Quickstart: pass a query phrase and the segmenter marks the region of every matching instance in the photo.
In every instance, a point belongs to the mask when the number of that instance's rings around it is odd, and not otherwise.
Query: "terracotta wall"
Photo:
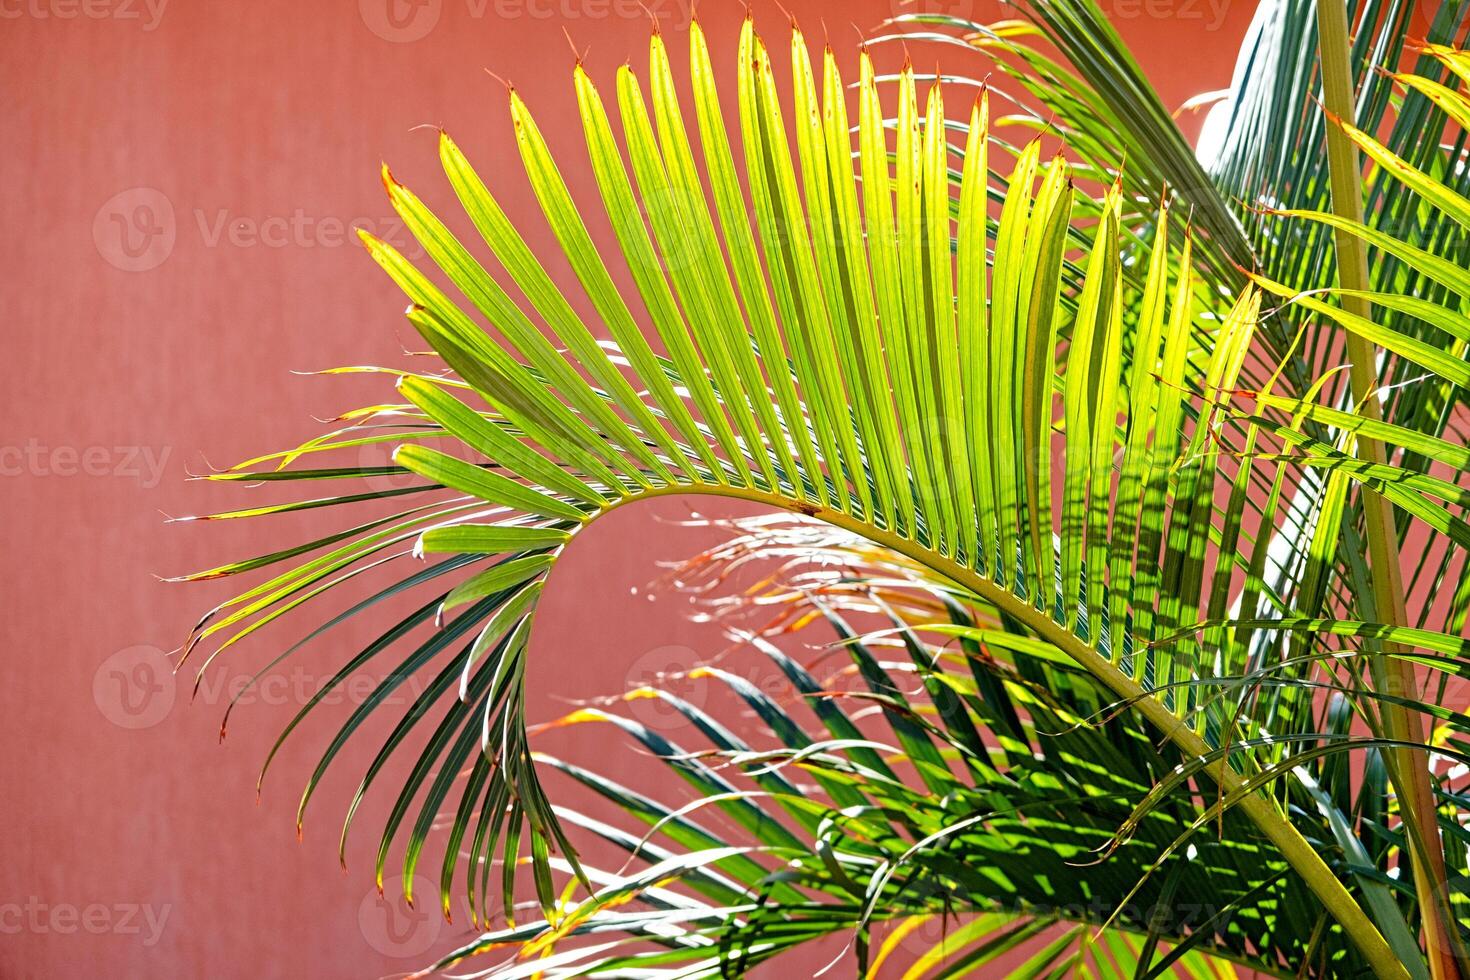
[[[321,512],[259,524],[165,525],[163,518],[245,505],[271,492],[190,482],[185,476],[299,442],[322,429],[312,419],[392,398],[384,381],[362,377],[304,378],[291,373],[347,364],[398,364],[417,344],[400,315],[402,300],[346,232],[362,223],[403,244],[377,178],[381,159],[433,204],[449,203],[428,123],[448,128],[539,246],[549,244],[515,159],[503,89],[482,68],[515,81],[565,160],[584,160],[575,120],[567,30],[595,78],[607,84],[622,61],[645,62],[648,18],[629,0],[0,0],[0,255],[5,377],[0,389],[0,516],[4,533],[0,755],[0,976],[374,976],[405,971],[467,935],[464,921],[385,919],[370,882],[377,800],[350,844],[345,875],[334,854],[341,809],[375,744],[355,745],[336,779],[329,779],[297,845],[292,818],[302,782],[331,728],[321,719],[285,748],[257,806],[253,779],[275,732],[367,630],[353,627],[313,648],[236,715],[228,741],[215,739],[231,686],[297,634],[276,628],[228,653],[189,707],[189,677],[171,678],[160,666],[201,610],[230,594],[227,583],[165,585],[162,577],[265,551],[324,524]],[[646,590],[659,561],[688,556],[711,532],[675,526],[690,508],[670,503],[620,513],[589,532],[558,570],[533,641],[533,717],[554,718],[574,699],[622,690],[628,682],[708,653],[719,640],[710,626],[689,622],[682,599]],[[1227,83],[1235,49],[1254,6],[1250,0],[1106,0],[1108,9],[1170,104]],[[851,73],[857,28],[869,34],[890,11],[888,2],[786,2],[818,41],[825,25]],[[605,731],[586,727],[557,736],[556,749],[636,774],[638,755]],[[742,7],[708,0],[699,7],[721,71],[730,75]],[[688,0],[647,0],[682,65]],[[785,19],[772,0],[755,0],[757,18],[784,64]],[[592,201],[591,182],[575,161],[565,167],[574,195]],[[950,9],[994,18],[995,0],[955,0]],[[331,712],[347,712],[357,686]]]

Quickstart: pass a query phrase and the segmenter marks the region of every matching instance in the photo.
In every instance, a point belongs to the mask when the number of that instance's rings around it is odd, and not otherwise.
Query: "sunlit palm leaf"
[[[1342,753],[1394,747],[1381,737],[1324,736],[1314,686],[1343,685],[1364,719],[1401,702],[1458,731],[1460,716],[1351,684],[1357,660],[1323,658],[1329,637],[1395,641],[1433,670],[1465,650],[1456,636],[1379,624],[1336,603],[1346,488],[1361,483],[1460,549],[1467,540],[1459,487],[1405,463],[1358,460],[1340,406],[1277,360],[1245,391],[1239,385],[1262,318],[1262,293],[1193,259],[1191,239],[1140,208],[1133,187],[1110,173],[1096,198],[1073,185],[1069,163],[1024,146],[1005,180],[998,223],[988,217],[990,117],[984,95],[970,112],[964,165],[954,181],[940,86],[921,96],[911,68],[899,74],[893,140],[866,53],[859,78],[856,172],[840,73],[829,50],[818,83],[799,31],[792,38],[797,113],[789,134],[766,49],[748,20],[740,40],[738,129],[754,218],[748,219],[701,32],[691,30],[701,175],[661,38],[652,42],[650,104],[628,68],[618,75],[619,112],[632,180],[592,80],[577,68],[578,102],[598,190],[636,288],[620,292],[527,107],[510,91],[517,143],[536,200],[613,344],[599,343],[447,135],[440,158],[460,200],[524,307],[416,196],[384,170],[391,202],[464,306],[385,242],[363,234],[370,253],[410,298],[408,318],[456,377],[399,373],[400,404],[357,416],[390,432],[335,437],[219,475],[219,479],[312,480],[416,474],[433,493],[411,511],[190,577],[232,575],[324,551],[216,608],[189,638],[222,649],[366,568],[413,552],[457,554],[414,580],[467,570],[344,667],[337,680],[392,649],[425,620],[461,610],[406,656],[333,738],[302,799],[302,812],[329,763],[374,710],[411,675],[432,675],[376,755],[351,809],[414,730],[439,717],[392,809],[378,852],[379,878],[404,823],[410,872],[439,811],[459,787],[441,881],[446,904],[467,839],[467,899],[488,920],[491,864],[500,854],[504,914],[511,916],[523,854],[548,928],[511,923],[493,942],[526,942],[529,955],[675,876],[718,906],[683,904],[609,926],[672,941],[676,953],[754,962],[804,940],[900,913],[887,893],[915,871],[888,822],[842,809],[862,796],[910,817],[998,779],[985,728],[1014,766],[1045,715],[1064,729],[1119,701],[1112,724],[1171,746],[1125,775],[1112,764],[1117,744],[1076,733],[1070,756],[1029,787],[1057,807],[1056,788],[1123,797],[1118,809],[1028,830],[1034,845],[1000,882],[965,881],[989,902],[1020,896],[1055,909],[1070,858],[1129,830],[1105,864],[1112,898],[1164,884],[1149,866],[1162,858],[1204,875],[1215,865],[1174,856],[1220,848],[1236,902],[1255,912],[1209,940],[1217,950],[1274,966],[1318,961],[1402,976],[1417,961],[1400,903],[1373,890],[1386,883],[1323,849],[1347,822],[1333,805],[1305,818],[1289,773],[1311,764],[1336,793],[1325,767]],[[623,725],[755,839],[730,846],[689,822],[645,877],[610,877],[581,868],[531,755],[522,700],[525,659],[542,585],[580,529],[625,502],[679,493],[723,494],[816,518],[879,549],[926,584],[994,622],[929,627],[1003,650],[1035,689],[1023,708],[981,698],[1011,688],[975,673],[973,691],[919,670],[929,718],[855,637],[847,645],[897,745],[870,745],[839,712],[817,710],[834,741],[825,746],[752,699],[786,748],[756,753],[700,713],[675,705],[742,769],[796,757],[820,776],[821,798],[796,791],[779,766],[751,776],[784,817],[652,732]],[[1398,320],[1360,322],[1320,297],[1295,302],[1438,378],[1447,394],[1464,384],[1463,347],[1445,354]],[[292,468],[307,453],[360,446],[396,430],[394,467]],[[1397,417],[1363,423],[1427,459],[1458,460],[1453,441]],[[1427,174],[1376,155],[1395,178],[1454,219],[1463,199]],[[1073,931],[1037,950],[1036,970],[1075,965],[1093,954]],[[1434,306],[1382,305],[1457,337],[1457,309]],[[849,820],[860,820],[870,848],[849,868],[841,855]],[[810,859],[810,874],[772,875],[754,855]],[[555,875],[574,874],[591,896],[571,912]],[[908,759],[925,793],[894,776],[885,751]],[[816,887],[847,891],[849,906],[805,905]],[[420,490],[416,487],[287,506],[321,506]],[[1219,795],[1166,794],[1196,778]],[[1299,898],[1262,913],[1280,882]],[[1164,938],[1186,950],[1207,938],[1180,930]],[[1383,811],[1351,815],[1390,836]],[[669,356],[661,357],[637,324],[647,319]],[[616,843],[623,832],[568,818]],[[1402,843],[1373,846],[1383,869]],[[1444,733],[1434,743],[1445,759],[1461,757]],[[1400,248],[1407,271],[1435,266]],[[1300,290],[1263,275],[1267,294]],[[1452,112],[1463,97],[1431,91]],[[963,845],[943,868],[963,872]],[[773,946],[769,919],[790,926]],[[800,687],[800,666],[777,662]]]

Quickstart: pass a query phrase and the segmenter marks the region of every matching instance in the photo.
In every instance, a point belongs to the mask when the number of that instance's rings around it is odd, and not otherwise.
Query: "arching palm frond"
[[[1455,676],[1466,645],[1454,632],[1387,624],[1352,603],[1349,488],[1366,486],[1463,560],[1463,451],[1442,435],[1317,397],[1332,376],[1286,384],[1286,356],[1245,386],[1241,376],[1274,293],[1431,377],[1451,407],[1467,382],[1462,348],[1426,344],[1426,328],[1463,339],[1459,309],[1380,285],[1373,301],[1429,327],[1353,317],[1341,294],[1306,296],[1267,273],[1215,282],[1166,204],[1153,215],[1115,179],[1094,196],[1074,184],[1070,163],[1028,141],[996,180],[986,95],[970,108],[955,173],[941,85],[921,96],[911,68],[898,74],[892,141],[872,61],[862,56],[853,143],[846,88],[830,50],[815,70],[799,30],[792,35],[794,111],[787,122],[765,46],[748,21],[740,38],[737,124],[726,130],[702,33],[690,32],[695,131],[687,130],[663,39],[653,39],[647,93],[626,66],[615,90],[624,153],[600,93],[580,65],[574,80],[599,206],[576,206],[528,107],[511,91],[515,138],[533,192],[599,322],[585,323],[452,140],[440,137],[441,165],[482,242],[466,244],[385,169],[389,198],[439,272],[433,277],[367,233],[366,247],[410,299],[408,318],[453,374],[396,372],[401,403],[362,414],[379,431],[351,428],[220,475],[222,480],[334,480],[413,473],[424,483],[229,513],[241,517],[404,495],[411,506],[296,547],[199,573],[203,579],[290,562],[288,569],[214,609],[189,639],[224,649],[315,596],[411,549],[431,562],[326,625],[413,590],[419,605],[336,675],[394,658],[392,672],[331,739],[300,808],[344,744],[407,679],[428,677],[364,776],[347,822],[392,756],[423,746],[393,804],[379,845],[378,876],[401,838],[409,882],[441,810],[451,811],[440,884],[447,904],[462,866],[469,904],[489,916],[489,869],[499,855],[509,913],[523,856],[544,921],[490,933],[483,944],[521,943],[523,959],[502,976],[624,970],[635,975],[715,975],[868,920],[944,913],[942,895],[960,894],[977,923],[958,940],[975,958],[1045,933],[1035,970],[1063,970],[1098,954],[1169,967],[1158,945],[1280,969],[1424,976],[1402,881],[1406,845],[1378,783],[1376,812],[1338,806],[1353,790],[1336,767],[1353,753],[1403,748],[1375,724],[1388,711],[1414,710],[1432,718],[1436,753],[1457,761],[1461,716],[1426,699],[1364,683],[1364,652]],[[637,839],[552,804],[529,742],[522,692],[539,597],[561,554],[598,517],[629,502],[676,494],[721,494],[813,519],[885,555],[925,595],[941,594],[971,621],[899,619],[924,705],[855,637],[847,646],[898,744],[877,747],[829,710],[820,739],[750,703],[784,746],[773,754],[746,749],[706,718],[689,717],[763,794],[760,803],[701,760],[630,728],[750,838],[731,842],[587,774],[571,774],[642,818],[660,812],[662,843],[628,848],[655,861],[629,876],[581,867],[567,829],[573,824],[624,847]],[[1213,890],[1229,917],[1135,933],[1115,921],[1097,940],[1068,899],[1097,896],[1110,907],[1182,887]],[[1457,222],[1470,207],[1438,178],[1382,157],[1370,136],[1344,129],[1385,171]],[[387,439],[399,442],[392,467],[304,467],[303,459]],[[924,667],[936,634],[1004,653],[940,675]],[[1355,454],[1366,438],[1409,450],[1442,470]],[[1087,875],[1067,863],[1121,830],[1125,841]],[[965,853],[1017,840],[1023,848],[977,875]],[[620,256],[598,254],[588,224],[598,209],[614,231]],[[1414,274],[1450,276],[1431,255],[1393,245]],[[1458,783],[1442,779],[1447,850],[1464,834],[1450,812]],[[660,954],[599,944],[606,933],[662,944]],[[809,792],[791,784],[792,752],[818,785]],[[538,959],[570,933],[600,938]],[[1320,490],[1288,514],[1307,473]],[[912,765],[911,779],[892,776],[889,749]],[[420,624],[442,620],[425,641],[408,640]],[[1051,819],[1000,816],[1036,805]],[[1321,212],[1292,220],[1344,224]],[[1470,105],[1450,91],[1446,112]],[[1465,56],[1433,50],[1451,68]]]
[[[1135,803],[1187,761],[1066,657],[1006,627],[985,608],[965,608],[946,582],[862,538],[799,518],[738,521],[733,539],[690,562],[678,575],[697,593],[738,564],[781,560],[782,570],[762,592],[711,602],[735,646],[660,683],[679,682],[685,697],[659,686],[630,689],[626,701],[658,698],[706,744],[682,745],[616,708],[583,707],[553,725],[614,724],[680,776],[658,792],[635,790],[555,757],[537,756],[628,817],[612,825],[586,807],[559,809],[564,820],[610,843],[630,861],[625,871],[595,873],[598,897],[559,917],[491,931],[435,965],[446,969],[482,953],[497,961],[485,974],[505,978],[536,967],[549,976],[656,975],[656,968],[738,972],[816,938],[847,935],[867,975],[947,976],[980,970],[1004,957],[1028,964],[1022,975],[1233,975],[1238,962],[1272,973],[1294,963],[1348,970],[1357,959],[1340,934],[1317,936],[1317,915],[1292,902],[1302,883],[1238,811],[1200,828],[1194,801],[1177,797],[1135,816]],[[732,704],[760,720],[755,745],[721,722],[716,703]],[[810,670],[773,642],[794,634],[829,648]],[[630,887],[640,889],[650,911],[629,914],[621,903]],[[743,608],[774,617],[757,629],[739,625]],[[739,828],[735,837],[717,831],[722,817]],[[778,860],[779,877],[751,858]],[[681,780],[694,794],[688,803],[676,797]],[[505,945],[521,946],[513,956],[493,955]]]
[[[1223,124],[1214,128],[1208,159],[1198,161],[1165,106],[1107,18],[1091,0],[1014,0],[1020,20],[989,24],[938,14],[900,14],[884,39],[968,50],[1021,86],[1027,99],[1013,106],[1007,121],[1020,128],[1060,134],[1084,171],[1106,180],[1117,174],[1133,201],[1173,200],[1196,230],[1195,258],[1217,283],[1237,283],[1247,269],[1304,290],[1334,285],[1336,268],[1329,232],[1282,216],[1282,210],[1331,211],[1317,49],[1317,4],[1269,0],[1259,5],[1240,51],[1232,85],[1224,94]],[[1427,27],[1427,43],[1455,46],[1470,28],[1470,4],[1358,0],[1348,5],[1355,30],[1352,63],[1359,129],[1384,133],[1386,148],[1425,169],[1463,152],[1462,128],[1427,94],[1427,86],[1454,78],[1450,68],[1413,42],[1415,27]],[[1282,382],[1301,393],[1340,357],[1335,331],[1292,309],[1262,325],[1261,337],[1272,357],[1246,363],[1244,377],[1257,387],[1286,358]],[[1366,174],[1366,225],[1445,257],[1459,252],[1458,225],[1384,170]],[[1389,252],[1369,264],[1376,281],[1407,293],[1439,290]],[[1399,331],[1418,332],[1423,325],[1391,309],[1382,312]],[[1426,84],[1394,87],[1412,48],[1412,74]],[[1464,173],[1439,174],[1454,191],[1467,191]],[[1393,390],[1390,398],[1416,401],[1422,392],[1411,386]],[[1333,378],[1325,391],[1329,396],[1346,389],[1346,379]],[[1144,212],[1135,225],[1144,236],[1152,223]],[[961,64],[967,75],[987,73]],[[1046,44],[1063,54],[1060,63]]]

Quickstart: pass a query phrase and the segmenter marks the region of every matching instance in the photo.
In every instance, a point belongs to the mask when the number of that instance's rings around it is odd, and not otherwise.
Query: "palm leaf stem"
[[[1424,940],[1433,978],[1458,978],[1464,954],[1451,908],[1427,754],[1421,750],[1404,747],[1391,752],[1389,772],[1399,792],[1404,823],[1410,839],[1415,883],[1423,910]],[[1366,490],[1359,495],[1367,534],[1375,617],[1391,625],[1408,624],[1396,527],[1388,498]],[[1351,123],[1356,118],[1346,0],[1318,0],[1317,9],[1323,100],[1326,113]],[[1360,225],[1363,221],[1360,165],[1354,144],[1339,125],[1327,125],[1326,134],[1332,208],[1337,215]],[[1347,338],[1352,393],[1362,412],[1371,419],[1381,418],[1381,406],[1373,393],[1378,384],[1375,349],[1369,341],[1349,331]],[[1335,230],[1339,284],[1346,290],[1367,291],[1370,287],[1365,243],[1360,237]],[[1370,659],[1370,674],[1377,689],[1405,697],[1417,684],[1412,665],[1403,659],[1378,656]],[[1422,744],[1423,728],[1418,714],[1386,701],[1381,710],[1387,738]],[[1373,438],[1359,439],[1360,456],[1372,464],[1386,461],[1384,446]],[[1363,295],[1343,295],[1343,308],[1370,321],[1371,306]]]
[[[1149,691],[1087,643],[1031,603],[983,575],[916,542],[871,525],[835,509],[814,507],[812,503],[750,487],[702,485],[649,488],[603,505],[603,513],[635,501],[691,493],[706,494],[750,501],[813,517],[874,542],[933,570],[1019,623],[1061,651],[1120,698],[1137,709],[1153,727],[1191,757],[1211,760],[1201,768],[1220,787],[1224,799],[1233,801],[1266,836],[1337,921],[1380,978],[1409,978],[1408,972],[1370,918],[1309,841],[1292,824],[1269,796],[1254,791],[1220,754]]]

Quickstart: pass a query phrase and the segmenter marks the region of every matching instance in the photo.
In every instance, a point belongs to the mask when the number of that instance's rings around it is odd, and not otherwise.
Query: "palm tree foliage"
[[[658,697],[709,746],[680,746],[649,725],[602,707],[581,708],[553,725],[615,724],[696,789],[698,803],[675,808],[560,759],[537,755],[645,825],[612,827],[576,809],[558,809],[564,820],[604,839],[640,865],[639,878],[661,882],[650,911],[622,912],[623,877],[600,872],[601,898],[554,922],[539,919],[490,932],[436,964],[442,968],[504,945],[531,944],[492,975],[623,975],[631,969],[739,970],[832,931],[855,936],[858,959],[868,971],[901,964],[916,977],[979,970],[1008,954],[1035,975],[1159,975],[1181,966],[1194,976],[1233,976],[1237,963],[1325,964],[1352,958],[1340,934],[1313,935],[1321,911],[1291,899],[1302,884],[1237,810],[1222,814],[1220,828],[1196,831],[1197,801],[1166,797],[1136,809],[1154,786],[1187,761],[1073,662],[933,584],[925,569],[861,538],[798,518],[744,520],[730,541],[691,561],[679,576],[697,594],[743,563],[788,557],[784,573],[760,591],[733,598],[733,609],[781,610],[759,629],[727,627],[737,658],[689,670],[687,683],[722,688],[759,720],[768,749],[756,749],[716,718],[715,698],[644,686],[627,692],[627,701]],[[846,668],[800,664],[772,640],[814,634]],[[790,862],[777,878],[756,861],[718,861],[734,849]],[[596,940],[613,930],[648,943],[611,950]],[[1348,771],[1340,767],[1317,792],[1337,792]],[[735,839],[710,828],[721,815],[737,827]],[[732,623],[730,598],[708,603]],[[781,928],[763,931],[779,908]]]
[[[724,120],[703,34],[690,29],[691,114],[680,104],[664,39],[653,37],[646,89],[629,66],[617,73],[615,117],[580,64],[574,80],[597,202],[574,202],[528,106],[510,91],[516,143],[535,197],[596,317],[585,323],[452,139],[440,135],[442,168],[482,242],[465,243],[385,168],[388,196],[436,269],[431,274],[367,233],[366,248],[409,298],[408,318],[448,370],[395,371],[399,401],[348,414],[349,426],[210,478],[270,482],[412,475],[423,480],[210,515],[250,517],[403,497],[406,509],[187,579],[287,568],[213,609],[185,645],[222,651],[313,598],[374,568],[425,559],[276,658],[382,602],[412,606],[289,722],[282,742],[339,682],[367,666],[393,666],[329,742],[303,793],[300,814],[342,746],[410,679],[419,690],[365,772],[342,833],[390,759],[413,759],[380,837],[378,882],[400,841],[406,883],[442,828],[441,902],[460,891],[487,933],[451,958],[513,946],[494,974],[698,976],[735,973],[810,940],[840,933],[868,972],[902,960],[904,940],[944,932],[910,975],[959,976],[1009,954],[1022,975],[1228,975],[1236,964],[1283,974],[1449,976],[1465,968],[1465,722],[1444,692],[1465,671],[1467,453],[1460,433],[1470,282],[1458,245],[1470,219],[1463,154],[1470,56],[1453,47],[1464,4],[1443,3],[1409,70],[1401,71],[1408,4],[1363,2],[1356,9],[1357,126],[1320,109],[1314,8],[1264,3],[1245,45],[1219,157],[1198,163],[1118,38],[1091,2],[1033,0],[1029,20],[990,25],[911,17],[904,33],[1013,76],[1021,98],[876,68],[866,50],[850,87],[829,48],[817,66],[793,26],[791,101],[783,106],[767,49],[748,19],[739,41],[737,117]],[[727,686],[765,730],[762,749],[702,709],[659,691],[709,746],[688,750],[614,712],[588,709],[562,721],[616,723],[694,789],[696,804],[663,802],[532,750],[522,691],[539,596],[559,557],[588,523],[628,502],[691,492],[749,500],[794,516],[744,527],[731,554],[829,562],[792,577],[792,618],[831,627],[862,686],[841,696],[761,635],[741,634],[741,648],[791,687],[781,699],[726,669],[704,668],[702,682]],[[1324,134],[1367,160],[1362,220],[1332,199]],[[553,771],[626,814],[621,825],[550,799],[540,780]],[[1391,504],[1392,561],[1404,547],[1403,590],[1393,588],[1371,518]],[[314,458],[396,443],[393,466],[315,465]],[[576,835],[628,854],[617,871],[577,860]],[[1126,909],[1164,907],[1210,895],[1209,914],[1139,920]],[[1345,241],[1367,247],[1365,280],[1334,269]],[[607,221],[620,254],[598,253],[588,223]]]

